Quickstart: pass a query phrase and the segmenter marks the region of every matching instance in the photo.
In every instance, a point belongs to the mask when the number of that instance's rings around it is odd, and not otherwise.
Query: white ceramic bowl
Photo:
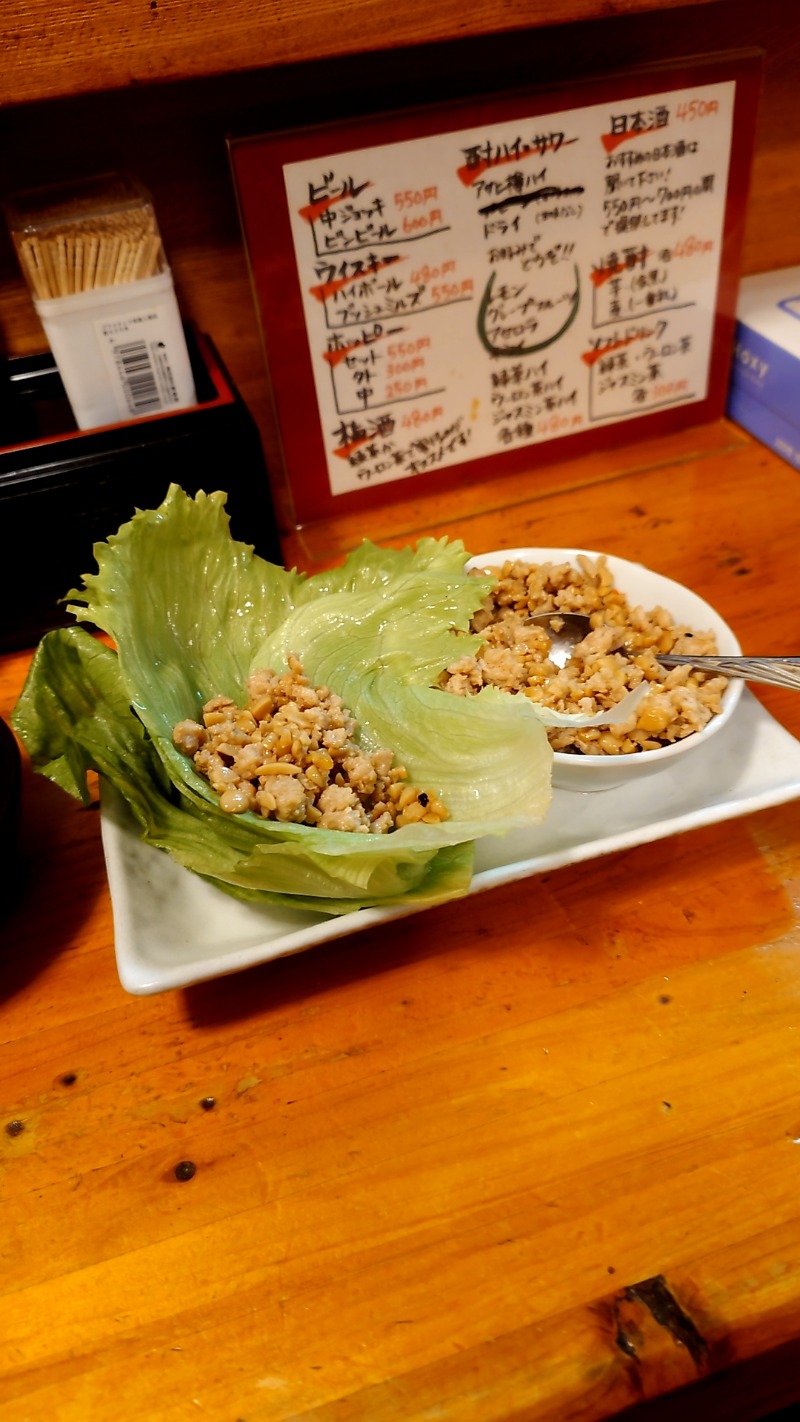
[[[555,787],[583,792],[608,789],[661,772],[689,755],[700,753],[711,737],[717,735],[734,713],[745,685],[743,681],[730,679],[723,695],[723,711],[712,719],[703,730],[663,748],[629,755],[585,756],[556,752],[553,757],[553,783]],[[690,589],[637,563],[606,554],[607,565],[617,586],[632,605],[640,605],[648,610],[657,606],[665,608],[677,623],[684,623],[696,631],[713,631],[720,655],[741,655],[741,648],[731,628],[709,604]],[[592,560],[602,556],[596,551],[580,549],[517,547],[486,552],[473,556],[467,563],[468,568],[500,568],[506,561],[518,559],[530,563],[574,561],[581,553]]]

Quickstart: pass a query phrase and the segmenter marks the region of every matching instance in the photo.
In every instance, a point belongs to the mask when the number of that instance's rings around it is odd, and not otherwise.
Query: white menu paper
[[[731,80],[374,147],[284,164],[283,172],[317,406],[331,494],[396,481],[700,400],[707,395],[721,255],[736,84]]]

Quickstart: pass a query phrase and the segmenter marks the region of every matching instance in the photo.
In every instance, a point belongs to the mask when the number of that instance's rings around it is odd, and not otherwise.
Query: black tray
[[[72,621],[61,601],[86,573],[96,570],[92,544],[103,541],[140,508],[157,507],[173,481],[190,494],[225,489],[233,536],[251,544],[269,561],[283,561],[260,437],[256,426],[209,339],[187,326],[186,335],[198,398],[196,407],[83,432],[77,429],[55,363],[49,354],[8,359],[0,371],[0,439],[0,527],[6,552],[5,592],[0,604],[0,651],[34,645],[45,631]]]

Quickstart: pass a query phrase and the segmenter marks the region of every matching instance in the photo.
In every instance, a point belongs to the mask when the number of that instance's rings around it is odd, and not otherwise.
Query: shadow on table
[[[84,808],[49,781],[35,773],[27,760],[22,767],[21,822],[16,860],[3,866],[2,903],[0,907],[0,1001],[16,994],[49,965],[66,947],[75,945],[82,925],[90,914],[99,893],[105,891],[106,879],[96,807]]]
[[[800,1415],[800,1401],[789,1403],[766,1413],[757,1399],[767,1393],[784,1400],[800,1392],[800,1374],[797,1370],[798,1342],[792,1341],[770,1350],[761,1358],[753,1358],[704,1378],[700,1382],[664,1396],[626,1408],[616,1415],[615,1422],[796,1422]]]
[[[376,974],[388,974],[411,962],[419,963],[446,955],[449,946],[463,945],[466,934],[478,944],[490,937],[489,929],[482,925],[473,899],[428,908],[421,914],[398,919],[257,965],[230,975],[192,985],[183,989],[188,1015],[197,1026],[217,1025],[240,1020],[268,1007],[276,1011],[310,998],[319,998]],[[426,929],[420,931],[423,917]]]

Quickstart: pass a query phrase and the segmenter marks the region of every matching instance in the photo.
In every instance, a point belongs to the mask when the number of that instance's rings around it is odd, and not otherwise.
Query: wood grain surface
[[[4,883],[0,957],[1,1420],[267,1422],[590,1422],[614,1416],[750,1421],[800,1396],[800,809],[796,802],[526,880],[215,981],[148,998],[127,996],[115,975],[112,920],[96,811],[79,807],[24,766],[22,864]],[[726,424],[674,448],[564,466],[549,489],[524,478],[406,507],[395,543],[434,531],[463,537],[469,546],[579,543],[638,558],[696,588],[734,624],[747,651],[796,652],[800,617],[798,473]],[[7,718],[25,675],[29,652],[0,659],[0,712]],[[755,687],[761,701],[793,734],[800,734],[800,697]],[[332,561],[353,532],[330,529]]]
[[[123,0],[19,0],[0,24],[0,52],[4,66],[4,103],[38,101],[69,93],[90,92],[342,56],[370,50],[380,51],[409,44],[456,39],[466,34],[486,35],[515,29],[611,17],[704,4],[711,0],[560,0],[556,6],[546,0],[527,0],[523,8],[509,0],[446,0],[434,6],[415,0],[388,6],[377,0],[351,0],[345,7],[330,0],[257,0],[230,0],[224,9],[195,0],[149,0],[136,4]]]
[[[757,46],[764,51],[764,76],[743,252],[745,273],[800,264],[800,231],[796,176],[800,162],[800,114],[796,78],[800,61],[800,7],[788,0],[724,0],[680,6],[643,7],[634,0],[566,0],[560,4],[423,6],[410,0],[408,9],[375,5],[312,7],[232,3],[223,8],[178,0],[153,8],[153,0],[99,0],[81,5],[26,0],[22,7],[8,4],[0,21],[0,198],[19,189],[122,168],[132,172],[151,190],[183,317],[210,335],[262,434],[270,472],[277,477],[280,461],[271,410],[270,386],[227,156],[226,137],[309,124],[332,124],[345,117],[413,105],[429,106],[449,98],[561,83],[569,103],[572,83],[586,74],[612,72],[686,55]],[[26,355],[45,349],[44,337],[4,224],[0,222],[0,355]]]

